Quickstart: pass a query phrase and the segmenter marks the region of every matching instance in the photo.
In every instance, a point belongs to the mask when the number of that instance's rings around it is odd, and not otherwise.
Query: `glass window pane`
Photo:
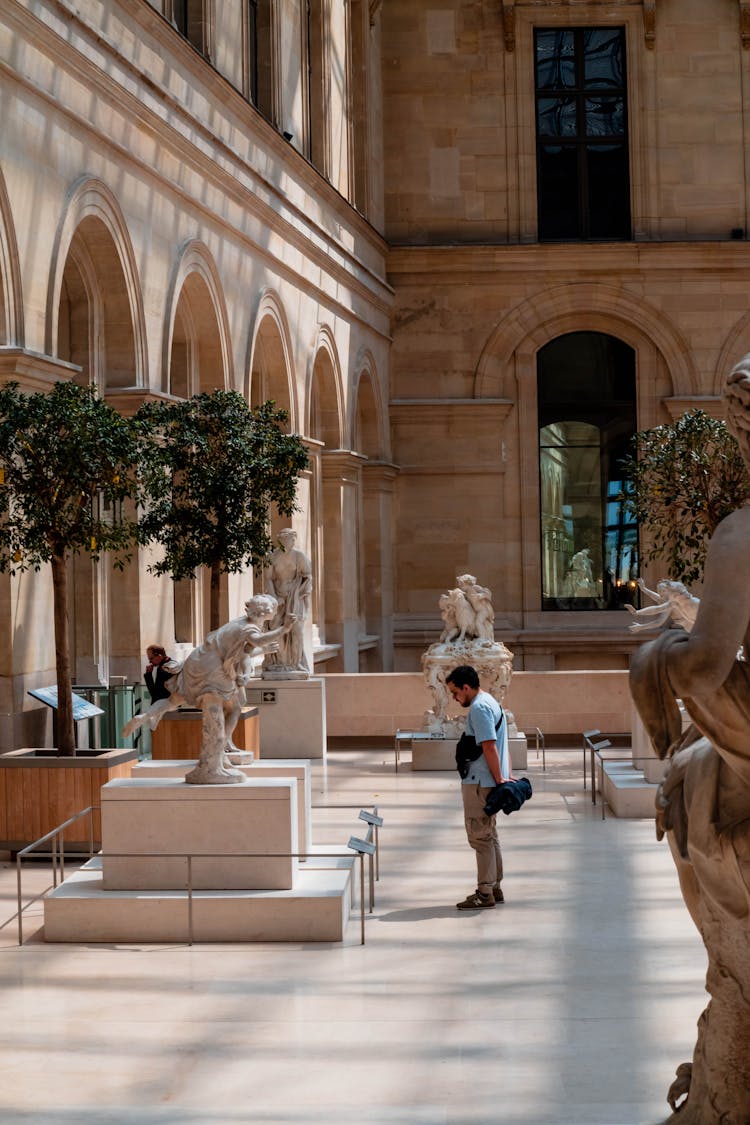
[[[579,186],[577,146],[545,145],[540,148],[538,173],[539,189],[540,238],[547,239],[580,238],[581,234],[579,218]]]
[[[621,496],[629,487],[622,475],[622,461],[636,427],[635,392],[635,358],[633,350],[621,340],[601,333],[577,332],[558,337],[538,352],[542,608],[547,609],[590,610],[613,609],[626,603],[637,604],[638,531],[624,511]]]
[[[589,225],[589,237],[593,239],[625,239],[630,237],[629,210],[629,173],[627,152],[624,144],[587,146]]]
[[[584,82],[587,87],[624,87],[624,34],[622,29],[593,28],[583,30],[584,56]]]
[[[588,136],[619,136],[624,135],[625,119],[623,98],[618,96],[595,96],[586,98],[585,106],[586,126],[586,132]]]
[[[574,608],[602,608],[603,587],[602,568],[602,508],[600,462],[600,445],[598,440],[595,446],[544,445],[541,451],[542,515],[542,560],[543,598],[548,599],[562,599],[565,603],[576,602]],[[558,430],[556,437],[564,439],[568,423],[562,423],[555,427],[546,427],[542,434],[542,442],[550,442],[549,430]]]
[[[543,29],[536,32],[536,52],[537,90],[554,89],[569,89],[576,85],[575,65],[575,52],[574,35],[572,29],[561,30]]]
[[[539,136],[575,136],[577,132],[577,103],[575,98],[540,98],[537,107],[538,132]]]

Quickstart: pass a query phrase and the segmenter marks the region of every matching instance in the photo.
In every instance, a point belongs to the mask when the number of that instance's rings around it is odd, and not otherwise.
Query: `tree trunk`
[[[51,563],[52,568],[56,669],[58,698],[57,719],[57,735],[58,749],[61,756],[75,756],[75,740],[72,701],[72,684],[70,658],[70,643],[68,621],[68,580],[66,560],[63,556],[53,555]]]
[[[213,631],[219,628],[221,624],[220,617],[220,580],[221,578],[220,565],[217,561],[211,564],[210,591],[209,618],[209,630]]]

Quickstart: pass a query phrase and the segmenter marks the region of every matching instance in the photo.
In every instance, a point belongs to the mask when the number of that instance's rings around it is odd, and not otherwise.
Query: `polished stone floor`
[[[527,773],[536,787],[533,801],[516,814],[500,818],[506,867],[506,906],[460,915],[453,905],[474,887],[473,860],[464,838],[456,775],[393,770],[392,754],[384,751],[330,753],[327,765],[314,765],[314,804],[313,842],[344,842],[364,829],[354,810],[334,806],[378,803],[386,821],[381,837],[381,877],[363,948],[356,917],[342,945],[52,946],[41,941],[39,906],[25,911],[26,943],[16,946],[15,868],[0,854],[0,1122],[4,1125],[74,1123],[321,1125],[654,1125],[668,1114],[665,1095],[677,1065],[691,1056],[697,1018],[704,1004],[705,956],[680,898],[667,846],[656,842],[652,822],[602,820],[581,785],[580,755],[550,755],[546,775],[532,755]],[[28,893],[46,884],[50,871],[37,863],[24,876]]]

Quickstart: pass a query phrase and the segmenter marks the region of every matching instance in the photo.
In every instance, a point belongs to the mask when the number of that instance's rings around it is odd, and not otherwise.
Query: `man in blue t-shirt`
[[[453,697],[463,708],[467,708],[466,734],[473,737],[481,751],[476,759],[469,764],[469,772],[462,782],[462,793],[465,825],[469,844],[475,850],[477,865],[477,890],[456,905],[459,910],[490,908],[505,901],[500,883],[503,877],[502,857],[496,829],[496,817],[485,815],[484,807],[488,794],[495,785],[511,779],[505,716],[500,704],[490,695],[480,689],[479,676],[473,667],[466,665],[455,668],[446,678],[447,687]]]

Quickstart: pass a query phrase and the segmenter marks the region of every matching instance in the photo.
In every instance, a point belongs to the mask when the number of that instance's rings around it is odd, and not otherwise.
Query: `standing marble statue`
[[[683,897],[708,953],[707,990],[712,998],[700,1019],[692,1063],[682,1063],[667,1097],[674,1111],[668,1122],[683,1125],[737,1124],[750,1122],[750,812],[750,664],[737,658],[738,650],[750,640],[750,506],[745,506],[726,517],[717,527],[708,550],[702,595],[692,630],[670,629],[638,650],[631,660],[631,692],[659,756],[671,755],[670,766],[657,795],[657,835],[667,837],[677,868]],[[750,469],[750,354],[731,372],[725,388],[729,426],[738,441],[744,461]],[[677,697],[682,700],[694,724],[682,735]]]
[[[202,710],[202,746],[198,764],[184,779],[189,784],[216,784],[242,782],[245,775],[232,767],[227,755],[238,750],[231,739],[240,716],[244,687],[253,675],[252,657],[275,650],[281,639],[293,626],[296,620],[292,614],[279,628],[268,631],[264,627],[277,614],[278,604],[274,597],[260,594],[245,602],[245,615],[229,622],[209,634],[203,642],[191,651],[177,673],[168,682],[170,696],[155,703],[143,713],[136,716],[122,729],[126,737],[147,722],[153,731],[166,713],[185,705]]]
[[[273,622],[273,627],[279,627],[291,620],[291,626],[280,639],[277,651],[266,657],[263,673],[264,678],[307,677],[311,671],[304,644],[305,624],[310,615],[312,588],[312,571],[310,559],[296,545],[297,533],[291,528],[285,528],[278,534],[281,547],[272,553],[266,586],[267,592],[278,600],[278,609]]]
[[[596,597],[597,590],[593,575],[592,562],[589,548],[583,548],[573,555],[565,580],[565,592],[568,597]]]

